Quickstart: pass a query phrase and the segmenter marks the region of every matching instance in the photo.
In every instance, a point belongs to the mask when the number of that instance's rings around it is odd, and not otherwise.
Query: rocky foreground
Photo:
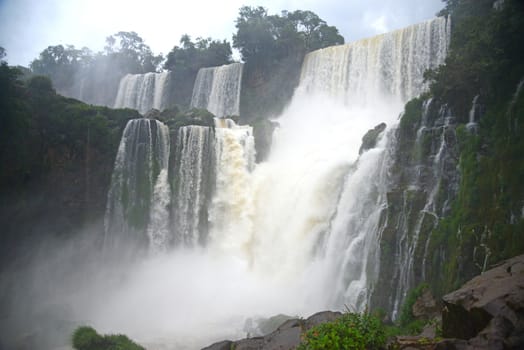
[[[442,324],[442,337],[436,337],[436,333],[426,329],[420,336],[399,336],[389,341],[388,349],[460,350],[487,349],[494,350],[501,349],[524,349],[524,254],[504,262],[467,282],[459,289],[443,297],[441,314]],[[281,324],[276,330],[266,335],[233,341],[227,340],[210,345],[202,350],[284,350],[297,348],[304,333],[313,327],[326,322],[334,321],[342,315],[338,312],[324,311],[313,315],[306,319],[290,319]],[[421,304],[431,308],[435,305],[425,293],[414,306],[420,312]]]

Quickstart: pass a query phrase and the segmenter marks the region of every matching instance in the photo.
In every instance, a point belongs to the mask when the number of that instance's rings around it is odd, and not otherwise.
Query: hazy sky
[[[431,18],[443,7],[442,0],[258,0],[140,0],[0,0],[0,45],[6,49],[8,62],[13,65],[17,64],[26,65],[48,46],[60,44],[72,44],[79,48],[86,46],[95,51],[102,50],[106,37],[119,31],[135,31],[140,35],[156,54],[169,52],[173,46],[177,45],[182,34],[187,33],[194,39],[200,36],[231,40],[232,35],[235,31],[234,23],[241,5],[262,6],[267,8],[270,14],[278,13],[282,10],[310,10],[316,13],[330,25],[336,26],[348,42],[399,28]]]

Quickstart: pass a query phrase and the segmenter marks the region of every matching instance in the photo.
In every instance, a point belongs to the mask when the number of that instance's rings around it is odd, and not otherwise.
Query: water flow
[[[210,235],[212,249],[217,249],[220,254],[237,255],[246,260],[249,258],[248,246],[252,238],[253,224],[253,197],[251,192],[252,186],[250,172],[253,168],[255,155],[254,140],[251,126],[239,126],[229,119],[215,119],[216,147],[216,193],[212,201],[210,212],[210,222],[211,226]]]
[[[212,128],[201,126],[186,126],[180,128],[177,135],[175,167],[175,192],[173,208],[174,212],[174,218],[173,227],[175,231],[175,242],[190,247],[200,244],[204,245],[206,241],[208,217],[208,205],[213,192],[214,185],[213,181],[215,172],[214,166],[215,140]]]
[[[289,106],[279,120],[280,128],[277,132],[268,161],[255,167],[252,129],[225,119],[216,119],[213,157],[207,150],[212,132],[201,127],[183,127],[177,136],[177,154],[179,166],[176,171],[175,187],[178,212],[186,216],[174,220],[173,225],[180,225],[180,238],[190,247],[148,262],[109,301],[110,307],[92,317],[105,329],[119,323],[119,330],[144,340],[166,336],[172,338],[203,337],[201,330],[205,325],[206,334],[217,339],[239,335],[246,317],[284,313],[303,316],[325,308],[342,309],[346,303],[351,309],[364,310],[369,302],[380,264],[378,247],[381,237],[381,217],[385,208],[392,149],[395,141],[391,127],[380,136],[376,147],[358,156],[362,135],[380,122],[395,123],[405,101],[423,90],[422,77],[424,69],[443,63],[449,37],[449,24],[443,17],[375,38],[309,53],[305,60],[300,84]],[[228,89],[212,91],[219,81],[217,71],[226,67],[200,70],[193,96],[193,105],[210,109],[218,115],[235,114],[211,106],[216,94],[229,94]],[[213,196],[208,206],[208,236],[202,238],[200,227],[205,199],[196,195],[202,191],[202,177],[210,175],[208,157],[213,158]],[[120,163],[128,159],[119,152]],[[136,317],[136,305],[140,306],[140,317]],[[121,198],[116,192],[109,198]]]
[[[351,128],[370,128],[380,121],[394,122],[404,103],[424,90],[423,73],[426,69],[435,67],[444,62],[449,39],[449,23],[444,17],[433,20],[380,36],[350,44],[316,51],[306,56],[300,86],[313,95],[326,92],[346,107],[345,116],[353,122]],[[327,233],[322,238],[323,244],[318,256],[315,268],[318,275],[325,275],[321,280],[335,287],[323,295],[330,300],[330,307],[340,308],[345,304],[356,310],[362,311],[367,307],[378,275],[380,264],[378,249],[382,230],[385,226],[380,224],[380,220],[387,203],[386,196],[390,186],[388,176],[389,166],[392,162],[390,149],[394,147],[394,132],[386,132],[386,137],[375,149],[364,154],[346,176],[338,204]],[[410,268],[414,252],[404,248],[399,254],[402,261],[407,260],[404,272],[411,276]],[[318,134],[324,127],[317,127]],[[325,141],[314,144],[324,145]],[[355,113],[356,108],[360,108],[359,113]],[[347,138],[351,129],[347,129]]]
[[[191,103],[191,107],[206,109],[218,117],[221,118],[226,116],[239,115],[239,109],[240,93],[243,65],[242,63],[235,63],[216,67],[201,68],[197,75],[194,86]]]
[[[423,103],[422,116],[415,143],[413,148],[418,155],[411,164],[403,164],[406,172],[410,174],[405,180],[405,189],[402,194],[402,203],[400,207],[399,221],[396,227],[398,237],[396,241],[392,285],[394,290],[391,294],[392,312],[393,319],[398,318],[399,310],[409,291],[425,278],[425,270],[430,240],[430,233],[436,226],[440,217],[450,208],[449,199],[457,179],[451,179],[447,169],[456,166],[454,162],[455,156],[451,154],[456,139],[454,131],[453,119],[448,108],[444,105],[437,113],[437,118],[429,119],[433,100],[429,99]],[[440,191],[444,185],[447,191]],[[448,193],[448,197],[444,197],[442,193]],[[416,266],[417,260],[422,266]],[[428,146],[427,140],[432,141]]]
[[[163,246],[168,238],[168,229],[166,225],[167,208],[170,198],[170,191],[167,181],[167,173],[169,154],[169,131],[167,126],[157,120],[143,119],[133,119],[128,122],[124,130],[117,154],[108,197],[105,219],[105,246],[111,249],[130,242],[139,246],[151,246],[154,250]]]
[[[166,107],[168,102],[166,96],[171,72],[164,72],[160,73],[128,74],[121,79],[114,105],[114,108],[130,108],[138,110],[142,114],[153,108],[161,110]]]
[[[308,91],[313,92],[321,91],[336,97],[348,104],[372,104],[377,97],[387,100],[393,98],[399,98],[404,102],[420,94],[426,87],[423,81],[423,72],[429,68],[434,68],[443,63],[446,56],[449,42],[449,20],[441,17],[395,31],[345,45],[330,47],[316,51],[307,55],[302,70],[302,83]]]

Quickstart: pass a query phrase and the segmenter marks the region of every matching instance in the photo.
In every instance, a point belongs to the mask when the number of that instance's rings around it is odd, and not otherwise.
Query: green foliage
[[[239,49],[244,60],[248,63],[265,66],[269,66],[282,59],[293,54],[298,54],[337,44],[343,44],[344,40],[335,27],[329,26],[313,12],[299,10],[292,12],[283,11],[281,15],[268,15],[266,9],[262,7],[256,7],[242,6],[239,11],[239,15],[236,21],[237,32],[233,37],[233,46]]]
[[[198,125],[203,126],[214,127],[214,115],[205,109],[200,109],[194,108],[187,111],[180,112],[176,110],[165,110],[159,114],[158,119],[162,121],[168,125],[172,130],[185,126],[190,125]]]
[[[119,32],[106,38],[105,51],[95,54],[87,48],[78,49],[73,45],[57,45],[48,47],[40,53],[38,58],[31,62],[30,67],[34,74],[48,76],[59,91],[68,91],[74,87],[75,81],[78,77],[95,76],[102,76],[107,79],[111,78],[112,82],[117,84],[123,75],[129,73],[143,73],[156,71],[162,59],[161,55],[155,56],[149,47],[136,32]],[[90,87],[92,89],[100,88],[101,82],[98,86]]]
[[[85,157],[87,153],[105,155],[112,164],[123,128],[128,119],[140,117],[136,111],[128,110],[114,110],[104,107],[90,106],[73,99],[65,98],[56,94],[49,78],[41,76],[32,77],[25,87],[18,79],[21,72],[2,63],[0,67],[0,84],[2,88],[0,96],[0,107],[3,111],[3,126],[0,130],[0,160],[5,166],[0,169],[0,186],[1,190],[14,189],[28,181],[43,178],[57,158],[63,157],[64,165]]]
[[[83,326],[78,328],[73,332],[72,343],[73,347],[77,350],[146,350],[143,347],[133,342],[126,335],[100,335],[91,327]]]
[[[373,316],[362,314],[346,313],[340,318],[333,322],[325,323],[312,328],[304,334],[302,341],[297,349],[302,350],[319,350],[323,349],[327,350],[336,349],[380,349],[384,346],[386,341],[384,328],[379,319]]]
[[[125,32],[121,31],[106,38],[106,43],[105,50],[107,55],[116,55],[124,66],[130,67],[131,72],[143,73],[155,71],[162,60],[163,59],[161,55],[155,56],[152,52],[150,48],[136,32]]]
[[[230,43],[225,40],[220,41],[209,38],[197,38],[195,43],[192,41],[189,35],[186,34],[181,37],[180,42],[181,46],[176,46],[168,53],[166,62],[164,64],[164,68],[175,72],[175,75],[180,74],[196,74],[200,68],[224,65],[232,62],[231,57],[232,53]]]
[[[425,290],[429,287],[427,283],[422,283],[408,292],[407,296],[402,307],[399,319],[399,323],[401,327],[406,327],[415,320],[412,311],[413,306],[418,298],[422,295]]]
[[[232,52],[230,43],[225,40],[220,41],[209,38],[197,38],[195,43],[192,41],[189,35],[185,34],[180,39],[180,46],[176,46],[168,53],[166,61],[163,67],[174,72],[173,77],[173,82],[177,88],[175,89],[173,99],[176,103],[184,107],[188,107],[190,103],[194,82],[199,69],[205,67],[219,66],[232,63]]]
[[[417,131],[418,129],[422,113],[422,109],[423,97],[418,97],[420,98],[415,98],[409,101],[405,106],[404,112],[401,117],[400,121],[399,128],[402,133],[411,135]]]
[[[72,86],[75,73],[79,68],[81,64],[81,60],[85,58],[82,55],[82,51],[77,49],[72,45],[62,46],[64,45],[57,45],[48,47],[40,53],[39,57],[31,62],[30,67],[34,74],[47,76],[51,78],[57,86],[67,88]]]
[[[451,215],[441,220],[432,237],[431,250],[436,250],[440,246],[445,247],[449,258],[442,264],[435,265],[436,274],[445,276],[444,280],[434,281],[432,287],[438,295],[444,293],[457,287],[467,279],[483,271],[492,264],[524,252],[524,241],[522,237],[524,222],[521,212],[524,202],[524,192],[521,181],[524,177],[524,164],[522,160],[524,149],[524,139],[519,129],[524,122],[524,94],[522,90],[519,95],[501,104],[494,105],[488,109],[482,119],[478,135],[469,133],[464,127],[456,129],[461,150],[459,166],[461,175],[461,180],[458,195],[453,205]]]
[[[428,71],[425,75],[426,79],[432,82],[431,87],[431,93],[438,99],[446,101],[451,108],[460,116],[467,118],[468,106],[475,95],[480,94],[487,101],[497,102],[509,93],[524,74],[524,47],[521,43],[524,30],[524,2],[516,0],[506,0],[501,10],[492,10],[493,0],[446,0],[447,5],[441,14],[450,15],[453,27],[449,54],[444,65],[435,70]]]

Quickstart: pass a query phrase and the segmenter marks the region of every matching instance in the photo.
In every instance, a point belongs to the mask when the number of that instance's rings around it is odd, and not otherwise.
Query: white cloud
[[[377,34],[384,33],[388,31],[389,31],[388,26],[386,23],[387,19],[384,15],[381,15],[370,20],[369,25],[370,29],[371,27],[375,32]]]

